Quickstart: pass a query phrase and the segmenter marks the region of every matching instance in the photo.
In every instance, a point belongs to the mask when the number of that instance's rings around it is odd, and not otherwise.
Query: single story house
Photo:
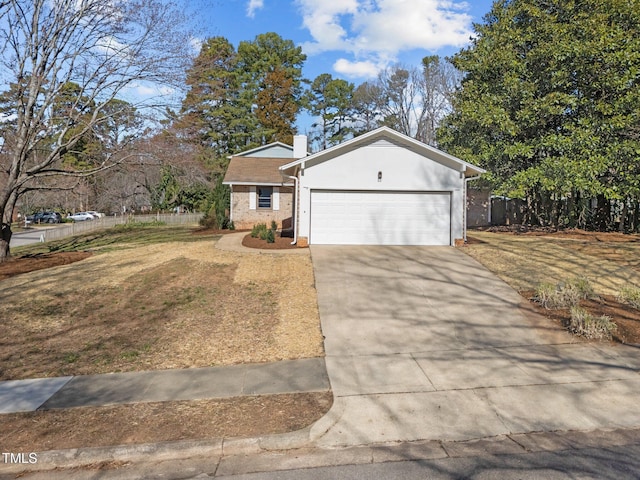
[[[290,228],[293,204],[293,180],[283,178],[278,167],[291,162],[294,158],[293,153],[293,147],[280,142],[277,142],[260,147],[232,156],[222,183],[231,186],[230,218],[236,229],[247,229],[258,223],[266,223],[269,227],[272,221],[276,221],[280,228]]]
[[[307,155],[306,136],[295,136],[293,147],[273,144],[258,152],[253,150],[232,158],[224,182],[232,186],[233,196],[231,211],[235,225],[251,223],[257,211],[263,210],[265,220],[291,217],[295,242],[302,246],[313,244],[429,245],[455,245],[463,242],[466,235],[467,212],[466,203],[467,182],[486,171],[387,127],[382,127],[312,155]],[[266,153],[273,158],[274,149],[282,149],[283,156],[261,164],[255,153]],[[269,174],[270,185],[267,181],[267,169],[276,167],[281,177],[279,183]],[[275,209],[274,190],[262,190],[263,185],[278,188],[279,198]],[[240,187],[249,189],[241,192],[250,196],[241,202],[237,197]],[[244,175],[238,175],[247,158],[252,158],[251,165],[244,166]],[[266,209],[271,194],[271,212]],[[290,159],[283,162],[285,149]],[[283,203],[283,188],[287,196]],[[286,207],[288,214],[281,212]]]

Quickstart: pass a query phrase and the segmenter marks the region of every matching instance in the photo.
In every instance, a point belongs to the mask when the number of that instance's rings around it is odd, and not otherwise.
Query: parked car
[[[104,213],[93,211],[88,211],[86,212],[92,215],[96,218],[102,218],[106,215]]]
[[[72,215],[69,215],[67,218],[71,219],[76,222],[81,221],[93,220],[95,217],[89,213],[87,212],[79,212]]]
[[[41,220],[42,223],[61,223],[62,219],[62,215],[57,212],[45,212]]]
[[[35,214],[26,217],[27,223],[33,223],[37,224],[42,223],[59,223],[63,220],[60,214],[56,212],[50,212],[39,212]]]

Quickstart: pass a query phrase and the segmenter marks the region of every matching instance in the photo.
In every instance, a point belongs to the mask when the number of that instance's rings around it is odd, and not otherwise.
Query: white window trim
[[[280,207],[280,202],[279,187],[273,187],[272,196],[272,210],[277,211],[279,211]]]
[[[256,186],[249,186],[249,209],[252,210],[256,210],[257,206],[257,197]]]

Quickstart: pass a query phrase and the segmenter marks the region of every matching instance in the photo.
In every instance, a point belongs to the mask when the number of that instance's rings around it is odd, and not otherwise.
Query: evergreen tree
[[[454,56],[453,64],[464,73],[462,87],[454,98],[454,110],[439,131],[439,143],[451,153],[489,169],[497,192],[527,199],[528,221],[553,225],[576,225],[582,227],[638,229],[640,211],[638,203],[640,192],[640,148],[637,119],[640,108],[640,3],[636,0],[599,0],[552,2],[537,0],[496,1],[482,24],[476,25],[476,35],[471,45]],[[591,199],[597,200],[597,208],[590,211]]]
[[[315,142],[322,150],[343,141],[353,132],[354,110],[354,85],[342,79],[334,79],[330,74],[324,73],[315,78],[303,97],[303,103],[310,114],[319,120],[312,125],[314,132],[311,140]]]
[[[238,73],[242,81],[240,96],[243,102],[251,105],[256,121],[256,127],[253,131],[253,143],[259,145],[270,143],[278,139],[291,140],[295,129],[295,119],[299,109],[302,92],[302,67],[307,56],[290,40],[285,40],[276,33],[270,32],[258,35],[253,41],[242,41],[238,47]]]
[[[212,157],[219,158],[241,151],[251,144],[252,131],[256,128],[256,121],[251,110],[251,102],[246,95],[242,94],[242,84],[238,67],[238,58],[234,46],[225,37],[212,37],[203,42],[200,52],[187,72],[187,83],[189,90],[183,102],[180,114],[174,125],[188,139],[208,149]]]

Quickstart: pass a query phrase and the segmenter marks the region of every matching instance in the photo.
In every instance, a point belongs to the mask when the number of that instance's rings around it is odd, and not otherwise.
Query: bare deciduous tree
[[[449,61],[443,61],[439,56],[427,56],[422,59],[422,70],[419,77],[419,87],[421,102],[421,110],[422,116],[418,125],[416,138],[430,145],[436,145],[436,130],[442,120],[451,110],[452,97],[461,80],[461,74]]]
[[[184,27],[187,23],[182,9],[170,0],[3,0],[0,4],[0,93],[10,93],[11,100],[0,114],[2,170],[0,178],[0,218],[3,224],[0,239],[0,263],[8,257],[11,234],[10,222],[17,200],[23,193],[33,189],[52,187],[51,178],[63,176],[85,177],[127,160],[128,154],[120,148],[107,149],[89,163],[80,165],[62,159],[75,151],[86,138],[97,134],[102,126],[121,113],[112,101],[130,89],[148,82],[167,85],[178,85],[190,59],[192,37]],[[139,109],[148,105],[135,105]]]
[[[452,65],[436,56],[428,56],[423,59],[422,69],[404,67],[399,64],[381,71],[372,91],[378,95],[378,110],[382,119],[381,123],[430,145],[434,145],[436,141],[435,131],[440,121],[450,111],[451,97],[460,81],[460,74]]]

